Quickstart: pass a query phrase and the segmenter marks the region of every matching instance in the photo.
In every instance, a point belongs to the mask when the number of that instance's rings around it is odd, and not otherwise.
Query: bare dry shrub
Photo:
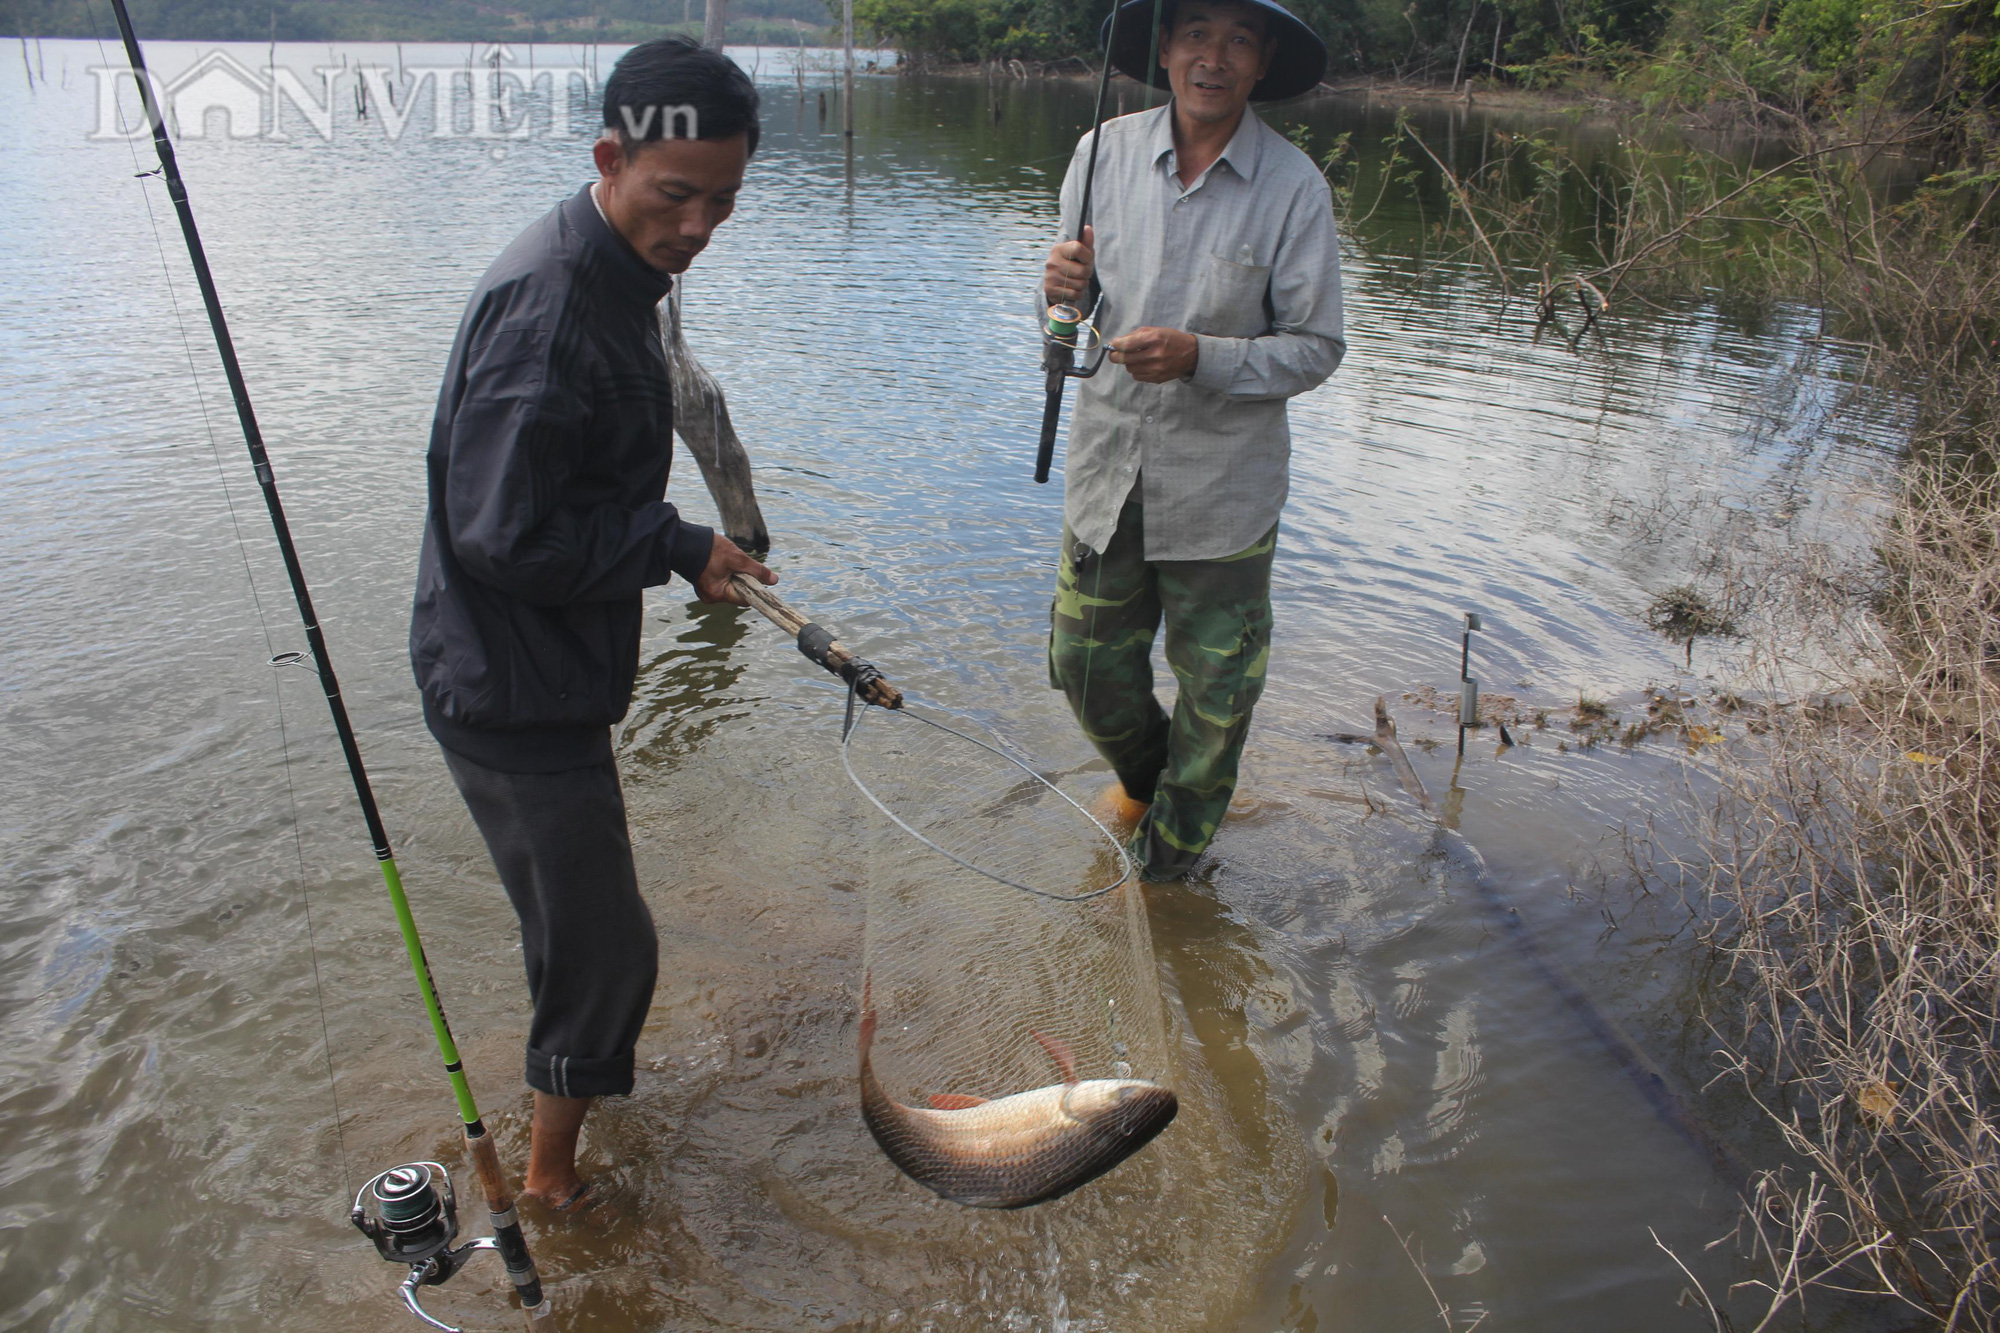
[[[1992,1327],[2000,1317],[2000,740],[2000,489],[1991,473],[1938,455],[1910,463],[1878,550],[1885,574],[1871,606],[1820,621],[1849,665],[1840,708],[1775,712],[1759,738],[1741,741],[1702,820],[1708,885],[1719,906],[1709,937],[1730,963],[1741,1012],[1712,1015],[1728,1062],[1807,1168],[1761,1172],[1745,1205],[1753,1252],[1767,1262],[1772,1314],[1816,1285],[1889,1295],[1953,1328]]]
[[[1445,252],[1488,268],[1506,291],[1533,290],[1542,322],[1578,321],[1579,333],[1625,299],[1811,300],[1848,333],[1926,380],[1989,366],[2000,326],[1994,214],[2000,199],[2000,172],[1983,118],[1970,112],[1857,105],[1836,121],[1757,100],[1746,84],[1743,95],[1783,147],[1775,159],[1706,147],[1687,128],[1684,108],[1666,105],[1629,121],[1613,146],[1583,145],[1556,133],[1494,134],[1474,167],[1446,162],[1404,118],[1397,135],[1437,172],[1451,207],[1436,224]]]
[[[1439,239],[1495,273],[1504,292],[1534,291],[1538,318],[1579,341],[1630,301],[1766,298],[1810,301],[1822,311],[1822,338],[1862,352],[1854,397],[1891,396],[1907,406],[1908,456],[1879,523],[1872,564],[1857,571],[1828,548],[1731,552],[1728,585],[1758,590],[1745,630],[1766,698],[1802,702],[1746,709],[1717,770],[1718,794],[1696,814],[1702,860],[1677,867],[1707,886],[1707,937],[1731,980],[1710,1020],[1724,1062],[1781,1133],[1793,1160],[1765,1162],[1746,1189],[1738,1239],[1760,1276],[1717,1301],[1694,1288],[1720,1333],[1755,1293],[1755,1328],[1803,1318],[1809,1294],[1832,1289],[1889,1298],[1949,1329],[2000,1328],[2000,648],[2000,170],[1985,122],[1967,110],[1851,105],[1838,121],[1756,101],[1758,123],[1783,134],[1784,151],[1759,163],[1696,147],[1667,114],[1630,125],[1612,152],[1586,155],[1556,135],[1499,137],[1474,168],[1445,161],[1405,123],[1400,132],[1440,175],[1450,204]]]
[[[1909,453],[1878,539],[1866,600],[1820,599],[1808,623],[1821,660],[1843,664],[1832,684],[1841,707],[1776,713],[1755,749],[1732,762],[1706,825],[1716,917],[1710,940],[1726,957],[1748,1003],[1732,1020],[1715,1016],[1726,1056],[1805,1164],[1804,1172],[1765,1171],[1745,1205],[1754,1251],[1766,1260],[1773,1309],[1819,1285],[1888,1295],[1952,1329],[2000,1327],[2000,720],[2000,387],[1993,361],[2000,253],[1989,212],[2000,186],[1991,174],[1939,172],[1932,186],[1895,201],[1814,170],[1838,261],[1824,272],[1831,312],[1867,345],[1872,363],[1860,391],[1899,391],[1914,401]]]

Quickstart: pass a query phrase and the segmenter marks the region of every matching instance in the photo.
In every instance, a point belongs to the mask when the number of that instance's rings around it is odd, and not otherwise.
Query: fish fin
[[[1078,1083],[1073,1052],[1066,1042],[1031,1029],[1030,1034],[1043,1048],[1057,1066],[1067,1084]]]
[[[929,1096],[928,1101],[929,1107],[934,1110],[946,1111],[963,1110],[986,1104],[989,1099],[973,1095],[948,1093],[934,1093]]]

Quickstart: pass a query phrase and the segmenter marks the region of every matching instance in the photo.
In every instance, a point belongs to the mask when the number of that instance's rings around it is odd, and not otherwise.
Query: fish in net
[[[1049,775],[999,736],[960,714],[906,700],[875,671],[760,586],[740,581],[746,600],[796,637],[802,652],[849,681],[842,762],[851,781],[881,815],[869,881],[859,1058],[863,1118],[882,1152],[909,1177],[950,1201],[981,1208],[1020,1208],[1056,1198],[1115,1168],[1164,1130],[1179,1109],[1170,1081],[1164,1018],[1138,877],[1118,841]]]

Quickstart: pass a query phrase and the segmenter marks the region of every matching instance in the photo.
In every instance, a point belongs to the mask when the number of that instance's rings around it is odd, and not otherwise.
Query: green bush
[[[1777,19],[1776,47],[1780,52],[1793,56],[1808,68],[1818,71],[1831,71],[1847,65],[1856,53],[1868,7],[1866,0],[1784,0]]]

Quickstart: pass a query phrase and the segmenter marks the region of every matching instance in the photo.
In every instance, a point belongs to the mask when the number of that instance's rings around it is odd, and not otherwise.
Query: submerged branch
[[[1512,291],[1507,269],[1479,221],[1465,187],[1456,175],[1429,146],[1413,127],[1406,122],[1402,126],[1404,132],[1424,153],[1442,174],[1467,222],[1485,251],[1493,270],[1502,286],[1503,293]]]

